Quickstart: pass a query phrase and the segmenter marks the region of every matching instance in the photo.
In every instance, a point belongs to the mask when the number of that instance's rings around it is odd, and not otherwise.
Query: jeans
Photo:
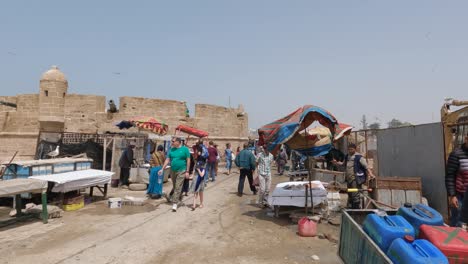
[[[232,164],[232,160],[228,159],[226,159],[226,168],[228,171],[231,170]]]
[[[269,174],[265,175],[259,175],[260,190],[259,191],[259,204],[268,205],[269,189],[270,191],[271,185],[271,175]]]
[[[215,181],[216,175],[215,171],[216,167],[216,162],[208,162],[206,166],[206,173],[205,182],[209,182],[208,181],[211,176],[212,181]]]
[[[458,202],[458,207],[456,208],[451,207],[450,210],[451,214],[450,219],[450,226],[455,227],[460,226],[462,221],[461,222],[462,207],[463,199],[463,195],[458,193],[456,196],[457,196]]]
[[[255,195],[256,191],[256,187],[253,184],[253,170],[249,169],[240,169],[239,183],[238,186],[238,194],[243,194],[243,190],[245,181],[245,177],[247,176],[249,184],[251,190]]]

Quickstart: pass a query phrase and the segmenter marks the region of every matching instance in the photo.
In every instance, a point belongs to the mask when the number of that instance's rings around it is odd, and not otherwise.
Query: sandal
[[[203,204],[201,204],[200,203],[199,208],[203,208]]]

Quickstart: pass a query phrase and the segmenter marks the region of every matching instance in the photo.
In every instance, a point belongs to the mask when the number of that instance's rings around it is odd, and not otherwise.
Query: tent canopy
[[[152,117],[144,116],[138,116],[140,117],[136,117],[129,120],[123,120],[115,125],[121,129],[127,129],[131,127],[137,127],[159,135],[164,135],[167,133],[168,129],[168,125]]]
[[[175,130],[176,134],[179,131],[201,138],[206,137],[209,135],[208,132],[198,129],[184,125],[179,125]]]
[[[335,133],[334,141],[338,140],[345,136],[350,134],[353,128],[352,126],[344,123],[339,123],[337,127],[336,128],[336,135]]]
[[[305,155],[312,156],[316,156],[325,155],[331,148],[331,140],[337,129],[338,123],[336,119],[331,113],[324,109],[313,105],[305,105],[286,116],[262,127],[258,130],[259,136],[259,145],[264,145],[274,154],[278,151],[281,144],[286,144],[292,149],[296,150]],[[309,132],[314,130],[309,130],[303,133],[298,133],[307,129],[313,122],[317,122],[324,127],[331,133],[320,131],[316,131],[315,140],[311,140]]]

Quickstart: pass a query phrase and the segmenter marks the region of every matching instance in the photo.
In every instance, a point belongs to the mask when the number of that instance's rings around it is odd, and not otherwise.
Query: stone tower
[[[59,70],[57,66],[52,66],[51,69],[44,73],[41,78],[40,83],[39,108],[39,115],[40,129],[41,131],[56,132],[64,132],[64,110],[65,98],[68,87],[68,82],[64,74]]]

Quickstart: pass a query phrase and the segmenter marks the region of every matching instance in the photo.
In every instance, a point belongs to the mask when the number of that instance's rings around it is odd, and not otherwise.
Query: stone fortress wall
[[[136,127],[128,130],[119,130],[114,124],[120,121],[138,116],[150,116],[165,121],[169,127],[168,135],[172,135],[178,125],[183,124],[207,131],[211,134],[207,140],[212,140],[217,144],[221,153],[228,141],[232,144],[234,150],[248,140],[248,117],[241,105],[237,108],[229,108],[215,105],[195,104],[195,113],[186,118],[186,107],[184,102],[180,101],[127,96],[119,98],[118,112],[110,113],[107,109],[106,96],[73,94],[69,94],[68,83],[65,76],[57,67],[53,67],[41,76],[39,94],[29,94],[13,96],[0,96],[0,101],[18,104],[16,108],[0,105],[0,161],[8,161],[16,151],[19,151],[15,160],[33,159],[35,154],[39,131],[56,132],[99,133],[112,132],[137,132]]]

